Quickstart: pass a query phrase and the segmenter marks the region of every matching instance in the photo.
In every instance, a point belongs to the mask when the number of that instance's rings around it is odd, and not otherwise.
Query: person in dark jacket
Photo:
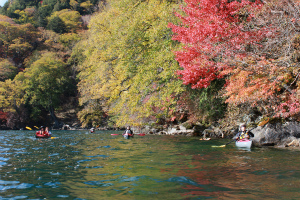
[[[237,140],[246,139],[250,139],[250,137],[254,137],[254,135],[251,131],[247,131],[246,128],[246,124],[242,124],[240,127],[240,131],[235,135],[233,139]]]
[[[132,137],[134,136],[133,132],[130,128],[130,126],[127,126],[126,130],[124,131],[122,135],[123,135],[125,139],[129,139],[127,138]]]

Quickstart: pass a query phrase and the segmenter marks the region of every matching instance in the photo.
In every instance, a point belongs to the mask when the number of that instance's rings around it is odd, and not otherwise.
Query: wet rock
[[[64,124],[62,127],[62,130],[70,130],[71,129],[69,125],[68,124]]]
[[[186,129],[185,127],[181,126],[176,126],[172,127],[169,127],[167,131],[167,134],[170,135],[179,135],[194,136],[194,130],[192,129]]]
[[[212,137],[216,138],[219,137],[224,138],[224,134],[222,130],[220,128],[212,126],[213,127],[208,128],[210,129],[205,129],[202,133],[202,134],[204,138],[207,137]]]

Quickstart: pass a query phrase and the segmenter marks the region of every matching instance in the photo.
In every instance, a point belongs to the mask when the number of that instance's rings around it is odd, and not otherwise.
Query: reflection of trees
[[[18,181],[18,185],[22,183],[34,184],[28,189],[18,189],[14,188],[3,190],[1,196],[5,198],[12,194],[16,196],[23,195],[36,199],[45,198],[57,198],[57,195],[68,195],[69,199],[79,198],[86,199],[184,199],[203,198],[240,199],[244,198],[255,199],[262,196],[272,199],[297,199],[299,184],[299,171],[300,161],[290,158],[281,152],[259,150],[251,152],[242,152],[230,147],[225,148],[211,149],[211,141],[199,144],[199,140],[194,138],[163,136],[137,136],[133,139],[127,141],[120,136],[111,136],[110,133],[100,131],[95,134],[87,134],[77,131],[53,132],[54,136],[60,138],[56,139],[34,140],[34,132],[10,131],[9,137],[0,133],[0,151],[4,164],[0,169],[1,180],[13,184]]]
[[[285,154],[270,156],[267,151],[266,153],[262,150],[258,152],[245,152],[241,151],[227,152],[229,151],[223,148],[223,152],[217,152],[209,153],[206,155],[196,154],[188,161],[177,171],[176,176],[185,177],[193,181],[198,184],[187,184],[182,186],[182,190],[185,191],[183,196],[190,197],[199,197],[199,196],[220,198],[225,199],[241,199],[245,198],[250,199],[258,199],[263,197],[275,199],[291,199],[296,198],[298,194],[297,189],[299,186],[299,172],[297,179],[295,176],[299,166],[299,162],[296,164],[293,160],[287,159],[287,163],[283,162],[286,158]],[[289,172],[282,171],[283,169],[287,169],[287,166],[292,167]],[[181,157],[186,157],[191,155],[190,152],[186,154],[184,152]],[[163,170],[169,173],[173,170],[169,168]],[[282,172],[284,179],[278,178]]]

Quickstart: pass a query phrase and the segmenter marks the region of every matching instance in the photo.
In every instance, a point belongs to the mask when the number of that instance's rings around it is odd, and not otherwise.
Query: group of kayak
[[[51,137],[52,133],[50,132],[48,127],[44,128],[42,125],[40,130],[36,132],[36,138],[47,138]]]
[[[239,132],[234,136],[233,141],[237,141],[235,143],[237,147],[246,148],[251,148],[252,144],[250,137],[254,137],[254,134],[250,131],[246,131],[246,125],[244,124],[243,123],[240,127],[240,132]],[[36,138],[48,138],[52,135],[48,127],[44,128],[42,125],[40,130],[36,132]],[[134,136],[133,132],[128,125],[126,129],[122,134],[125,139],[133,138]],[[90,128],[91,133],[95,132],[93,127],[91,130]]]

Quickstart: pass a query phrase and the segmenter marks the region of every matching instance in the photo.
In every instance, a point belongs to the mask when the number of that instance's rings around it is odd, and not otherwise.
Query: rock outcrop
[[[256,146],[286,146],[299,145],[299,141],[297,145],[297,141],[299,137],[300,139],[300,124],[296,122],[287,122],[283,124],[279,123],[273,124],[266,124],[266,125],[262,127],[258,127],[251,131],[253,132],[255,136],[253,139],[253,144]]]

